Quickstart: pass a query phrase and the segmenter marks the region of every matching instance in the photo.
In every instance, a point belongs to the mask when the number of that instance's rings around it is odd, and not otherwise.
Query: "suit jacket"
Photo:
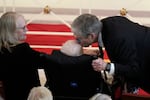
[[[149,63],[150,61],[150,44],[149,46],[150,40],[150,28],[131,21],[131,20],[121,16],[112,16],[114,17],[109,17],[101,20],[103,24],[102,35],[102,39],[107,52],[111,62],[115,64],[115,75],[120,76],[124,76],[127,81],[131,81],[134,82],[142,87],[142,88],[150,93],[150,71]]]
[[[86,98],[86,99],[90,97],[100,90],[100,85],[103,80],[102,79],[100,73],[97,72],[93,70],[91,63],[94,58],[91,56],[83,54],[83,55],[75,57],[65,55],[58,50],[54,51],[53,50],[52,56],[53,62],[51,62],[50,66],[54,66],[56,67],[52,67],[54,69],[52,70],[51,67],[48,67],[46,69],[47,76],[49,80],[47,81],[47,85],[48,85],[53,94],[56,98],[61,96],[70,98],[72,100],[71,97],[76,98]],[[105,90],[105,93],[107,93],[107,90]]]
[[[4,94],[6,99],[4,100],[27,100],[27,98],[31,88],[32,88],[35,86],[41,85],[39,83],[38,73],[37,72],[37,68],[42,68],[40,67],[46,66],[45,63],[45,59],[40,56],[40,52],[37,52],[31,49],[29,45],[30,44],[24,43],[17,45],[13,47],[11,47],[12,52],[7,52],[9,51],[2,47],[3,51],[4,52],[0,53],[0,80],[3,81],[4,85]]]

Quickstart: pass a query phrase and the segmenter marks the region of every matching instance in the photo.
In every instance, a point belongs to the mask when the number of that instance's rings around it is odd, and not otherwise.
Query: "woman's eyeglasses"
[[[26,30],[26,26],[22,26],[24,27],[17,27],[17,29],[21,29]]]

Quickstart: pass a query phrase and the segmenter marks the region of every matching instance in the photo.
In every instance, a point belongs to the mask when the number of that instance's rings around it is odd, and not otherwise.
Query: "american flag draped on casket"
[[[26,42],[28,42],[33,49],[40,51],[45,52],[49,54],[50,54],[53,49],[60,49],[62,44],[67,40],[71,39],[75,39],[73,35],[73,33],[72,33],[70,28],[64,24],[38,24],[30,23],[32,24],[28,24],[27,27],[28,29]],[[92,45],[90,48],[98,48],[97,43],[93,44]],[[107,55],[104,49],[104,58],[107,59],[108,59]]]

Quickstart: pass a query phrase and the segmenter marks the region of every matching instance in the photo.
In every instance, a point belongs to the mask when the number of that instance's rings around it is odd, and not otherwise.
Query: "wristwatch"
[[[107,63],[105,70],[106,71],[108,71],[109,72],[111,68],[111,64],[109,63]]]

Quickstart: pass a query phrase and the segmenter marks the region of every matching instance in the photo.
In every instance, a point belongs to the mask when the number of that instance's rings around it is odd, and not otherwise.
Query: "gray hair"
[[[9,50],[10,52],[10,47],[11,45],[15,45],[19,43],[20,42],[16,39],[15,35],[16,27],[16,22],[17,18],[21,16],[23,17],[23,16],[15,12],[7,12],[3,14],[0,19],[0,52],[2,48],[3,47]]]
[[[99,34],[101,32],[102,26],[102,22],[98,19],[99,18],[94,15],[90,14],[83,14],[79,16],[73,21],[73,22],[71,26],[72,30],[72,32],[75,34],[73,35],[87,37],[88,35],[94,33],[95,34]]]

